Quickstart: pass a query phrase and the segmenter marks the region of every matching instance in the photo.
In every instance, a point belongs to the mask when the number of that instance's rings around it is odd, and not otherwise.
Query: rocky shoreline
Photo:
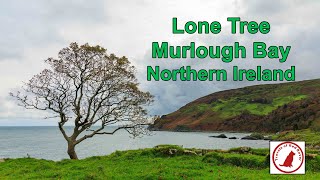
[[[265,136],[261,134],[257,133],[252,133],[251,135],[242,137],[242,138],[239,139],[244,140],[269,140],[269,141],[273,139],[269,136]],[[224,134],[221,134],[217,136],[210,136],[208,137],[219,138],[224,138],[233,139],[237,139],[239,138],[232,136],[234,137],[228,137]]]

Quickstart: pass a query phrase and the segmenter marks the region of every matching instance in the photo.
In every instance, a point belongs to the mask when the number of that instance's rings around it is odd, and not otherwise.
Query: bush
[[[251,149],[251,153],[255,155],[265,156],[269,154],[269,149],[267,148],[261,148],[257,149]]]
[[[227,152],[241,153],[239,154],[247,153],[251,153],[252,148],[250,147],[238,147],[236,148],[232,148]]]
[[[243,154],[250,154],[262,156],[265,156],[269,154],[269,149],[267,148],[263,148],[255,149],[248,147],[239,147],[235,148],[231,148],[228,152],[231,152]]]
[[[320,157],[319,155],[314,158],[312,159],[306,159],[306,169],[308,170],[315,171],[319,172],[320,170]]]
[[[202,160],[204,162],[209,163],[218,164],[219,160],[223,159],[222,158],[217,152],[210,152],[212,153],[207,153]]]
[[[150,156],[148,157],[153,156],[154,156],[154,150],[152,149],[145,149],[141,151],[140,155],[143,156]]]
[[[184,154],[184,150],[181,146],[175,145],[157,145],[159,146],[155,146],[152,150],[154,155],[162,157],[163,156],[171,156],[182,155]]]
[[[205,162],[217,164],[228,164],[241,167],[252,168],[259,169],[266,168],[268,167],[268,163],[266,162],[266,158],[265,156],[261,156],[246,154],[239,154],[229,153],[219,154],[215,152],[213,153],[209,153],[204,156],[203,161]]]

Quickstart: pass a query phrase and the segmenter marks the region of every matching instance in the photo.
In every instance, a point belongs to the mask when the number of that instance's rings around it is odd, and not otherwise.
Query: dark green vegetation
[[[0,179],[218,179],[268,179],[272,178],[281,179],[320,179],[320,156],[314,152],[307,154],[306,175],[285,176],[269,175],[269,166],[268,149],[253,149],[245,147],[231,149],[227,151],[217,150],[185,149],[178,146],[170,145],[163,145],[153,148],[140,150],[118,151],[108,156],[101,156],[93,157],[81,160],[63,160],[58,162],[28,158],[16,159],[9,159],[4,162],[0,163]]]
[[[253,86],[219,92],[208,95],[191,102],[171,114],[165,115],[158,119],[150,128],[154,130],[192,131],[228,131],[265,132],[265,133],[286,131],[291,130],[298,130],[310,128],[314,131],[320,131],[320,79],[288,83]]]
[[[289,131],[285,131],[278,134],[272,136],[272,139],[279,140],[284,141],[282,140],[291,141],[305,141],[307,146],[310,148],[312,148],[320,150],[320,131],[314,131],[311,129],[303,129],[305,130]]]

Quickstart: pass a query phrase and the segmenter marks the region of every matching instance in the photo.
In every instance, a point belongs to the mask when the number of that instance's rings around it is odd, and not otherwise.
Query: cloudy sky
[[[100,45],[108,49],[108,53],[114,53],[119,56],[127,56],[136,67],[141,88],[155,95],[155,103],[149,108],[150,114],[159,115],[169,113],[197,98],[218,91],[260,83],[258,82],[196,82],[147,82],[146,77],[146,65],[159,65],[163,68],[172,69],[191,64],[195,69],[223,68],[230,70],[232,66],[237,65],[244,68],[253,68],[260,65],[266,68],[277,68],[288,69],[292,64],[296,66],[297,72],[296,76],[297,80],[320,78],[320,61],[317,55],[320,51],[319,19],[320,1],[299,1],[295,0],[279,1],[243,1],[239,0],[221,1],[206,0],[196,1],[143,0],[133,1],[103,1],[93,0],[89,1],[79,0],[36,0],[24,1],[12,0],[10,1],[2,1],[0,7],[0,44],[0,126],[17,125],[56,125],[56,120],[43,120],[44,114],[28,111],[16,106],[15,102],[8,96],[9,92],[14,90],[47,66],[42,61],[49,57],[56,57],[59,50],[73,42],[82,44],[87,42],[92,45]],[[156,60],[151,58],[151,45],[153,41],[166,41],[174,45],[188,45],[192,40],[201,45],[231,45],[236,41],[247,47],[247,59],[237,59],[230,63],[224,63],[217,59]],[[222,32],[218,35],[209,34],[205,35],[175,35],[171,34],[172,24],[172,17],[177,17],[181,27],[186,21],[219,21],[222,25]],[[250,47],[254,41],[264,41],[267,45],[292,46],[287,62],[280,64],[277,60],[263,59],[251,59]],[[230,24],[226,21],[227,17],[239,17],[243,20],[250,21],[268,21],[271,25],[271,32],[266,35],[257,34],[253,35],[246,33],[242,35],[230,35]]]

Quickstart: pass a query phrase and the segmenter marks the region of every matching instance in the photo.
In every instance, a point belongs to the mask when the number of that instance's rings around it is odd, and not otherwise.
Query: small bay
[[[239,133],[217,132],[178,132],[154,131],[151,136],[144,136],[140,138],[130,138],[128,133],[125,131],[119,131],[113,135],[98,135],[79,144],[76,148],[79,158],[83,159],[87,157],[105,155],[111,154],[117,150],[124,150],[144,148],[150,148],[160,144],[173,144],[180,145],[186,148],[217,149],[229,149],[235,147],[246,146],[256,148],[269,148],[269,142],[264,140],[241,140],[240,138],[248,135],[251,133]],[[57,127],[0,127],[0,158],[16,158],[29,157],[42,159],[55,160],[68,159],[66,151],[67,145],[60,132]],[[236,137],[239,139],[216,138],[208,137],[211,136],[216,136],[223,133],[228,137]],[[67,127],[67,130],[72,130],[72,127]]]

